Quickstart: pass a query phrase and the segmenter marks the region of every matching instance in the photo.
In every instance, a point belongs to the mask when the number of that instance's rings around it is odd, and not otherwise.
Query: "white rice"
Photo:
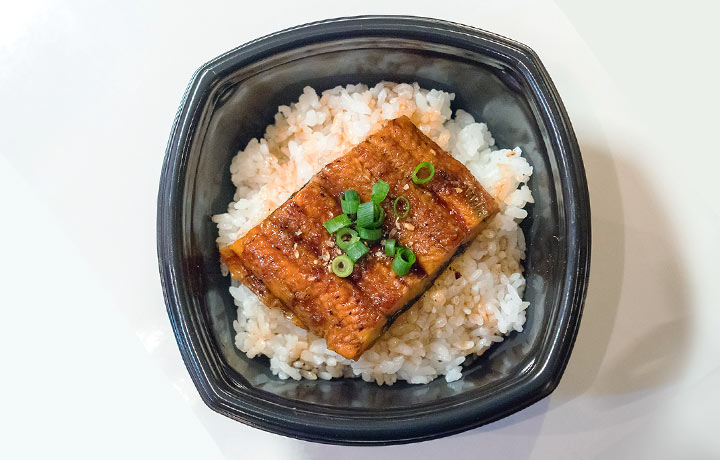
[[[525,253],[524,235],[518,225],[527,214],[523,207],[533,200],[527,184],[533,170],[517,148],[510,150],[493,150],[495,142],[485,124],[476,122],[470,114],[458,109],[453,119],[450,106],[455,94],[420,88],[418,84],[382,82],[371,88],[361,84],[328,89],[319,97],[313,88],[306,86],[297,103],[280,107],[273,125],[269,125],[262,140],[253,139],[232,161],[230,169],[237,191],[226,213],[212,217],[219,230],[218,244],[222,247],[233,242],[265,218],[325,165],[349,150],[388,120],[407,115],[426,134],[465,165],[500,204],[500,211],[462,255],[458,256],[421,299],[399,318],[377,342],[356,361],[351,361],[327,349],[325,340],[295,325],[277,309],[269,309],[247,288],[233,279],[230,290],[237,306],[235,345],[251,358],[261,355],[269,356],[271,371],[282,379],[328,379],[340,377],[360,377],[365,381],[391,385],[398,380],[425,384],[443,374],[448,382],[461,378],[462,364],[468,355],[482,353],[513,330],[522,331],[528,302],[521,301],[525,283],[520,262]]]

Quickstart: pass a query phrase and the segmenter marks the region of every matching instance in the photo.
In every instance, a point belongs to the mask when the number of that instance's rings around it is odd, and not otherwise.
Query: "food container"
[[[248,425],[296,438],[339,444],[386,444],[418,441],[449,435],[500,419],[545,397],[557,386],[570,355],[580,322],[589,268],[590,232],[589,200],[582,160],[569,119],[558,94],[537,55],[527,46],[482,30],[433,19],[390,16],[371,16],[328,20],[288,29],[245,44],[206,63],[193,75],[175,119],[165,157],[158,198],[158,257],[167,310],[182,357],[203,400],[211,409]],[[514,333],[466,367],[460,380],[449,383],[442,377],[425,386],[399,382],[392,386],[380,386],[357,379],[282,381],[270,373],[267,359],[249,359],[235,347],[233,325],[237,310],[228,292],[229,278],[221,276],[215,239],[218,232],[209,217],[225,211],[234,191],[229,172],[230,159],[253,137],[261,137],[279,106],[295,100],[306,84],[320,90],[351,83],[374,84],[381,80],[411,82],[456,93],[453,109],[463,108],[488,125],[500,147],[520,146],[535,171],[529,183],[535,201],[522,225],[528,246],[524,267],[528,285],[523,298],[531,303],[523,333]]]

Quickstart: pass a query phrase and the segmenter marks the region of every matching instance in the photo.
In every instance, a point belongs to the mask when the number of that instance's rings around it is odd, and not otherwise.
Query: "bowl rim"
[[[323,20],[286,29],[254,40],[224,53],[201,66],[193,75],[176,114],[165,154],[158,195],[157,228],[157,249],[160,275],[167,311],[181,355],[195,386],[206,405],[217,412],[260,429],[305,440],[337,444],[376,445],[405,443],[432,439],[468,430],[499,419],[523,409],[550,394],[558,384],[569,359],[579,327],[589,274],[591,234],[589,197],[582,158],[570,121],[559,95],[540,59],[532,49],[518,42],[477,28],[441,20],[409,16],[357,16]],[[180,307],[189,300],[183,289],[180,254],[172,236],[178,230],[181,216],[180,205],[188,154],[198,113],[203,107],[204,97],[220,74],[243,67],[275,54],[315,43],[347,38],[350,31],[353,37],[382,37],[412,39],[463,48],[513,63],[527,80],[542,120],[548,130],[557,157],[567,235],[567,258],[554,335],[532,368],[503,384],[502,396],[465,399],[459,403],[431,404],[421,408],[395,409],[383,414],[383,420],[374,419],[371,412],[353,409],[353,414],[307,403],[293,402],[293,407],[284,406],[273,398],[260,398],[234,386],[223,373],[218,357],[202,352],[210,347],[209,338],[201,333],[202,328],[193,317],[186,318]],[[372,426],[363,425],[359,420],[373,420]],[[486,408],[482,411],[477,410],[480,403]]]

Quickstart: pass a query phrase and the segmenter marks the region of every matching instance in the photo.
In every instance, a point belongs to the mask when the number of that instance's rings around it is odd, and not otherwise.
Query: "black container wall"
[[[526,46],[484,31],[432,19],[404,17],[359,17],[323,21],[276,33],[232,50],[202,66],[192,78],[175,121],[165,157],[158,200],[158,256],[167,309],[183,359],[202,398],[211,409],[258,428],[303,439],[340,444],[382,444],[420,441],[463,431],[504,417],[545,397],[556,387],[567,364],[579,325],[589,269],[590,231],[589,200],[581,156],[567,114],[551,81],[537,56]],[[535,200],[523,225],[529,250],[524,265],[528,285],[523,299],[531,303],[524,333],[514,334],[468,366],[459,381],[447,383],[442,377],[427,385],[396,384],[382,387],[355,379],[324,381],[282,381],[271,375],[266,360],[248,358],[234,347],[232,322],[237,310],[228,292],[229,280],[219,274],[215,227],[209,216],[225,211],[234,191],[228,170],[231,158],[253,137],[261,137],[279,105],[294,101],[307,84],[320,91],[338,85],[361,82],[372,85],[382,80],[411,82],[456,93],[453,109],[462,108],[488,124],[499,147],[520,146],[535,171],[529,184]]]

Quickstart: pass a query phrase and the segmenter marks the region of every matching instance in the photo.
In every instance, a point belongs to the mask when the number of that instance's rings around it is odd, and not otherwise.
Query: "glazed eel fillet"
[[[220,253],[233,278],[240,280],[270,308],[282,308],[295,323],[326,339],[328,348],[349,359],[356,359],[368,349],[397,316],[426,290],[460,248],[474,238],[482,228],[483,222],[497,212],[497,204],[466,168],[426,136],[405,116],[388,122],[383,127],[337,160],[327,165],[302,188],[261,223],[231,245],[221,248]],[[370,252],[355,263],[354,271],[346,278],[337,277],[330,268],[331,260],[343,252],[335,246],[335,238],[322,226],[325,221],[342,213],[339,197],[346,190],[355,189],[363,202],[370,201],[372,185],[381,179],[388,183],[391,189],[382,204],[387,217],[383,224],[383,235],[390,235],[416,254],[417,262],[406,276],[398,276],[392,269],[392,258],[386,257],[380,245],[371,246]],[[416,166],[422,162],[431,162],[436,170],[433,179],[421,185],[413,183],[411,177]],[[407,197],[410,211],[404,219],[396,220],[392,206],[397,196]]]

